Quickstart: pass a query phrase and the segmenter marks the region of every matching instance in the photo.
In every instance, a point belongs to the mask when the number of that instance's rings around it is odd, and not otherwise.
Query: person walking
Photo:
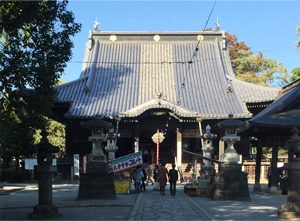
[[[154,190],[157,191],[160,189],[159,186],[159,178],[158,173],[159,167],[156,163],[155,166],[155,167],[153,171],[154,186]]]
[[[141,169],[142,175],[142,180],[140,186],[140,190],[142,191],[146,191],[145,182],[147,178],[147,174],[145,168],[143,167],[145,167],[144,165]]]
[[[137,166],[136,170],[134,172],[134,177],[133,175],[135,189],[135,193],[140,193],[141,189],[142,177],[142,171],[141,166]]]
[[[160,191],[161,195],[165,195],[165,188],[167,181],[167,177],[168,171],[165,167],[165,163],[163,162],[162,162],[160,167],[158,171],[159,182],[160,184]]]
[[[171,168],[168,173],[170,185],[170,194],[174,196],[175,196],[176,192],[176,185],[178,178],[178,172],[175,168],[176,165],[173,162],[172,166],[172,170]]]

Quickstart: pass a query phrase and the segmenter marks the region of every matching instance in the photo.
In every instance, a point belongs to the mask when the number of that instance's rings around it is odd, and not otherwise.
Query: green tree
[[[249,55],[251,52],[249,47],[243,42],[238,42],[237,39],[236,35],[231,34],[227,33],[226,32],[227,49],[228,47],[229,54],[231,59],[234,60],[240,57],[244,57]]]
[[[54,146],[59,147],[60,151],[58,154],[59,155],[63,154],[65,151],[65,126],[62,124],[56,121],[49,119],[50,123],[49,121],[48,131],[49,135],[48,138],[50,143]]]
[[[273,59],[268,58],[264,57],[262,53],[260,52],[256,55],[253,54],[250,47],[243,42],[238,42],[237,36],[226,33],[226,36],[229,54],[232,62],[232,66],[235,74],[236,74],[237,78],[247,82],[253,83],[264,86],[273,84],[277,74],[283,76],[287,74],[287,70],[279,63]]]
[[[56,156],[61,156],[65,151],[65,126],[62,124],[56,121],[49,118],[46,118],[47,124],[48,125],[46,129],[48,133],[48,139],[50,144],[54,146],[59,147],[59,153],[56,153]],[[34,144],[38,144],[40,141],[42,137],[41,136],[41,130],[36,130],[33,136],[34,140]]]
[[[34,150],[33,143],[33,137],[34,131],[29,129],[28,128],[28,122],[22,121],[20,119],[14,112],[7,112],[3,106],[0,109],[0,117],[1,115],[0,124],[0,155],[3,161],[3,167],[9,167],[10,163],[14,157],[18,159],[19,157],[24,156],[30,155]],[[19,110],[20,112],[23,110]]]
[[[1,134],[0,145],[1,149],[10,149],[14,145],[16,149],[20,148],[19,140],[24,138],[21,134],[22,130],[28,131],[28,138],[38,129],[45,130],[48,123],[44,116],[49,116],[55,97],[53,86],[57,84],[59,78],[71,57],[71,49],[73,45],[70,37],[75,35],[80,30],[81,25],[75,22],[73,13],[66,9],[68,2],[64,1],[2,1],[0,7],[0,106],[2,109],[0,119],[2,129],[11,122],[16,126],[8,127],[5,135]],[[9,140],[9,136],[14,137]]]
[[[300,79],[300,67],[296,67],[298,68],[294,68],[292,71],[292,75],[290,79],[290,82]]]
[[[281,77],[282,83],[281,81],[281,85],[285,85],[290,83],[296,80],[300,79],[300,67],[296,67],[298,68],[295,68],[287,75]]]

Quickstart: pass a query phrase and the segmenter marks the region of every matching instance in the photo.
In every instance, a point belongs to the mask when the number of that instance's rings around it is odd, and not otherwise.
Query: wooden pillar
[[[133,138],[133,151],[135,152],[139,152],[141,147],[140,148],[139,137],[139,132],[140,134],[139,128],[139,124],[137,123],[136,122],[133,126],[132,136]]]
[[[272,148],[272,153],[271,170],[270,181],[270,185],[269,188],[271,192],[277,192],[278,190],[278,179],[279,177],[277,168],[278,156],[278,146],[276,143]]]
[[[139,152],[139,137],[134,137],[134,152]]]
[[[223,140],[220,140],[219,143],[219,160],[221,160],[222,153],[223,154],[224,154],[225,148],[225,144]]]
[[[177,166],[180,167],[181,167],[182,163],[182,134],[177,127],[176,134],[176,139],[177,153],[176,157],[177,161]]]
[[[262,145],[261,141],[260,141],[257,146],[256,149],[256,157],[255,174],[255,182],[254,186],[253,191],[260,191],[261,189],[260,183],[261,171],[261,167],[262,151]]]
[[[225,151],[225,142],[223,140],[219,140],[219,154],[218,158],[220,162],[221,160],[221,158]],[[220,166],[222,165],[220,164],[217,165],[217,171],[215,172],[220,173],[221,169]]]

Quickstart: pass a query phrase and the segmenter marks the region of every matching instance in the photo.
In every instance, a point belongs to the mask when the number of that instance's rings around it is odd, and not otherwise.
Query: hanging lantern
[[[158,143],[164,142],[163,141],[165,138],[163,134],[164,133],[162,133],[158,131],[152,136],[152,141],[157,144]]]
[[[160,150],[159,145],[162,141],[163,143],[164,138],[165,138],[162,132],[161,134],[158,129],[157,131],[152,137],[153,142],[156,143],[157,146],[156,151],[156,163],[158,166],[159,160],[159,148]]]

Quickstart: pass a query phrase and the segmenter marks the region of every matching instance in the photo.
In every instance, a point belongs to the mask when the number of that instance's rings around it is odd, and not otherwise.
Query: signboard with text
[[[110,162],[111,167],[113,171],[113,172],[117,172],[128,169],[132,167],[139,166],[137,165],[143,164],[142,153],[140,152],[136,152],[134,153],[117,158],[114,160]]]
[[[25,158],[25,169],[28,170],[34,170],[34,166],[37,165],[38,165],[37,160],[38,159],[30,158]],[[56,159],[53,159],[52,164],[54,166],[56,166]]]

